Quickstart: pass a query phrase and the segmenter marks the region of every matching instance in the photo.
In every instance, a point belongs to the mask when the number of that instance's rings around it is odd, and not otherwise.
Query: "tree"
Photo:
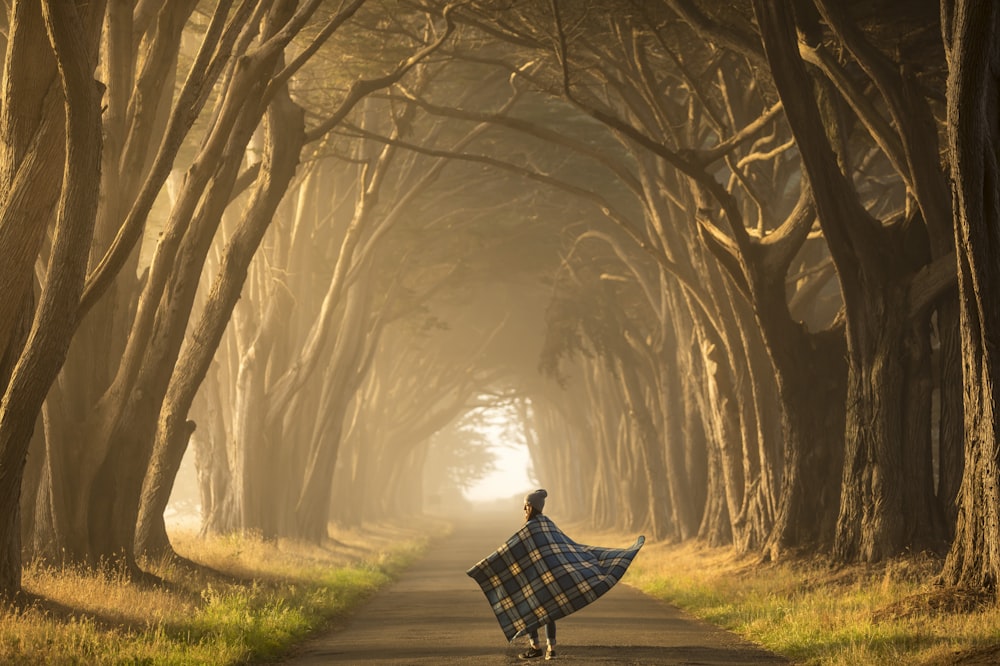
[[[848,385],[844,472],[834,553],[838,559],[872,561],[893,555],[911,544],[937,545],[941,536],[940,507],[935,504],[930,469],[929,428],[913,433],[906,428],[929,408],[929,395],[917,396],[915,402],[907,402],[905,388],[929,372],[924,344],[930,331],[920,325],[927,322],[929,307],[948,283],[948,257],[941,257],[933,264],[925,257],[914,267],[905,254],[892,252],[893,227],[881,223],[863,204],[853,184],[847,179],[820,115],[815,97],[800,94],[810,86],[810,79],[799,56],[791,9],[788,5],[755,3],[754,7],[770,68],[811,184],[820,222],[838,272],[845,303],[848,361]],[[908,128],[898,124],[895,130],[904,135]],[[919,433],[920,439],[912,445],[903,446]]]
[[[86,256],[80,249],[89,246],[93,233],[98,202],[101,146],[99,90],[93,79],[95,49],[86,39],[85,19],[75,5],[48,1],[39,8],[32,3],[17,3],[14,8],[7,67],[13,63],[22,38],[39,39],[37,20],[43,16],[47,40],[59,73],[59,83],[64,101],[65,143],[61,189],[46,277],[32,326],[5,390],[0,409],[0,495],[4,518],[0,525],[0,593],[7,596],[20,591],[21,567],[19,508],[22,469],[33,429],[45,395],[65,358],[75,324],[85,277]],[[15,213],[9,200],[3,211],[9,215]],[[13,167],[16,160],[4,161],[5,166]],[[47,156],[28,153],[33,160]],[[13,100],[3,108],[12,109]]]
[[[942,15],[949,69],[947,90],[948,108],[948,151],[955,196],[954,217],[960,299],[964,393],[965,470],[959,497],[957,530],[941,576],[949,584],[995,593],[1000,579],[1000,522],[997,518],[1000,450],[995,394],[1000,370],[996,349],[1000,311],[996,306],[996,284],[1000,284],[997,263],[997,230],[1000,225],[1000,197],[997,158],[1000,140],[997,124],[998,112],[997,62],[1000,55],[1000,13],[994,4],[960,1]]]
[[[264,162],[260,169],[262,194],[248,204],[243,223],[229,241],[221,259],[217,281],[210,294],[194,339],[177,365],[161,416],[153,468],[147,478],[139,529],[142,551],[157,555],[169,550],[162,516],[193,425],[185,421],[188,410],[216,352],[246,280],[248,268],[291,181],[304,142],[321,138],[341,121],[369,94],[399,81],[423,59],[444,43],[451,30],[450,24],[428,44],[408,55],[386,75],[357,79],[321,125],[305,133],[299,109],[286,94],[279,95],[269,120]],[[340,433],[339,422],[356,387],[355,373],[361,373],[374,340],[366,340],[367,310],[370,306],[366,280],[359,280],[362,286],[341,299],[349,270],[356,270],[352,255],[358,235],[346,233],[333,278],[321,311],[330,330],[329,311],[341,300],[347,303],[342,313],[346,320],[323,375],[322,396],[317,412],[322,415],[307,436],[311,440],[302,466],[306,468],[291,481],[304,485],[296,503],[294,524],[285,529],[296,536],[319,540],[326,536],[326,507]],[[312,343],[304,353],[307,358],[292,369],[315,368],[324,345]],[[354,7],[334,16],[323,32],[329,33],[351,16]],[[315,169],[303,181],[303,189],[322,186]],[[268,344],[266,334],[251,345],[251,357]],[[291,407],[284,403],[274,412],[287,423]],[[279,323],[273,315],[283,310],[277,306],[267,309],[269,327]],[[245,496],[230,497],[232,512],[242,507]],[[357,211],[359,222],[368,212],[363,199]],[[244,456],[252,443],[237,442]],[[251,483],[248,491],[258,495],[262,490]],[[346,331],[361,326],[352,337]],[[309,239],[299,234],[300,243]],[[279,152],[277,165],[272,157]],[[244,408],[254,404],[244,400]]]

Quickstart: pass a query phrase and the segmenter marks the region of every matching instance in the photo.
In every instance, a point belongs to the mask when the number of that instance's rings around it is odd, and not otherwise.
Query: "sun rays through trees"
[[[656,541],[719,544],[767,560],[818,553],[840,563],[869,563],[920,550],[948,556],[943,581],[994,593],[1000,569],[996,419],[997,64],[997,11],[971,2],[763,2],[504,2],[263,0],[233,3],[15,2],[4,11],[5,81],[0,119],[0,381],[0,592],[20,591],[22,563],[35,559],[88,568],[112,561],[141,581],[144,558],[177,558],[163,517],[183,459],[194,461],[203,535],[247,534],[323,545],[333,523],[348,528],[442,509],[490,473],[504,445],[518,447],[524,480],[549,487],[566,519],[647,534]]]

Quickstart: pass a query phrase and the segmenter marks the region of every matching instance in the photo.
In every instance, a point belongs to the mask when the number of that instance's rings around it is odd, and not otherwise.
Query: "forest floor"
[[[508,644],[481,590],[465,571],[496,548],[521,525],[516,511],[513,515],[481,517],[475,522],[457,523],[449,536],[433,541],[426,553],[395,581],[334,625],[333,630],[302,643],[283,663],[304,666],[332,663],[373,664],[520,664],[517,654],[527,648],[524,639]],[[728,631],[724,631],[621,583],[592,605],[558,622],[558,661],[574,664],[695,664],[716,665],[788,663],[783,659]],[[612,547],[625,547],[632,541],[620,538],[614,542],[595,544]]]

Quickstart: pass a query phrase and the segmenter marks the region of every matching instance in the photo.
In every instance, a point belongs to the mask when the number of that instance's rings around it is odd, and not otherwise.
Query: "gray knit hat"
[[[525,496],[524,501],[526,505],[530,505],[538,511],[540,512],[543,510],[547,493],[546,489],[538,489]]]

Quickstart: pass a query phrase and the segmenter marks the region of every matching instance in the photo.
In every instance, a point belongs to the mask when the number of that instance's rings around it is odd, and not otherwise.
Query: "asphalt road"
[[[452,535],[433,542],[423,558],[333,630],[303,643],[284,663],[304,666],[336,663],[359,664],[491,664],[542,663],[541,658],[522,663],[516,655],[526,648],[523,640],[508,644],[481,590],[464,571],[496,548],[521,525],[516,513],[508,519],[494,517],[456,526]],[[594,603],[558,622],[558,662],[570,664],[695,664],[702,665],[779,664],[788,662],[736,636],[687,615],[622,583]],[[621,547],[629,544],[603,543],[595,545]]]

